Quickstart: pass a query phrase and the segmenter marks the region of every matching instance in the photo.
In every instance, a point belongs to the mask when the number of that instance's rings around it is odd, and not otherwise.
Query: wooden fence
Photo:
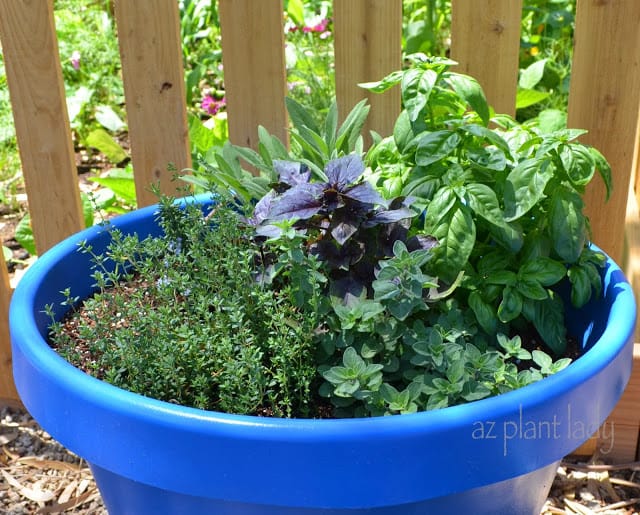
[[[588,188],[586,202],[595,241],[618,262],[625,262],[633,279],[638,235],[635,194],[635,163],[640,91],[640,2],[636,0],[577,0],[576,32],[568,113],[569,126],[590,130],[583,140],[600,148],[613,167],[615,188],[612,198],[605,204],[603,183],[596,182]],[[67,111],[51,0],[0,0],[0,37],[36,245],[39,254],[83,226],[73,146]],[[176,0],[115,0],[115,10],[133,165],[139,206],[155,201],[147,186],[159,181],[164,192],[174,190],[166,164],[173,163],[178,169],[190,167],[190,159],[181,49],[179,13]],[[284,100],[287,89],[285,68],[282,0],[219,0],[225,87],[231,141],[241,145],[255,144],[258,123],[285,139],[287,122]],[[459,62],[459,70],[477,77],[498,112],[515,113],[522,0],[452,0],[451,57]],[[402,0],[334,0],[335,76],[338,104],[342,114],[366,94],[356,83],[378,79],[401,66]],[[634,374],[632,383],[616,411],[616,454],[619,459],[635,459],[640,419],[638,377]],[[6,315],[11,294],[5,263],[0,252],[0,398],[8,402],[18,400],[11,376],[11,357]],[[400,108],[397,90],[381,96],[371,94],[369,128],[388,134]]]

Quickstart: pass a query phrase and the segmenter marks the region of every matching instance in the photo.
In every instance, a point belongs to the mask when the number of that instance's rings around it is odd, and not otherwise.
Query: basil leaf
[[[556,253],[565,261],[569,263],[574,263],[578,260],[587,240],[585,219],[582,213],[583,201],[577,193],[566,188],[559,188],[555,192],[551,200],[549,216],[550,222],[549,228]]]
[[[520,268],[519,275],[521,279],[528,278],[537,281],[543,286],[552,286],[562,279],[566,273],[566,269],[564,265],[550,258],[538,257],[537,259],[525,262]]]
[[[434,70],[428,69],[415,68],[410,70],[403,74],[401,82],[402,94],[402,99],[405,109],[409,115],[410,121],[416,121],[426,105],[432,90],[438,78],[438,74]]]
[[[591,297],[592,291],[592,286],[589,274],[585,269],[579,266],[572,266],[568,272],[568,276],[571,283],[571,302],[575,307],[579,308],[585,305]]]
[[[497,329],[497,320],[495,311],[489,304],[485,302],[477,291],[472,291],[470,294],[468,299],[469,305],[473,311],[478,322],[484,331],[491,335],[496,333]]]
[[[520,315],[523,307],[523,298],[519,291],[513,286],[506,286],[503,291],[503,297],[497,312],[499,319],[504,323],[508,323]]]
[[[420,136],[416,153],[416,164],[422,166],[426,166],[442,159],[454,151],[457,147],[460,141],[460,137],[455,131],[447,130],[442,130],[423,134]]]
[[[447,77],[451,85],[457,94],[464,99],[479,116],[485,126],[488,125],[490,117],[490,110],[484,93],[480,85],[477,80],[469,76],[455,73],[451,73]]]
[[[440,242],[433,250],[434,264],[440,277],[449,282],[453,281],[466,264],[475,244],[476,234],[476,227],[469,208],[457,202],[442,220],[428,232]]]
[[[546,160],[541,160],[533,158],[520,162],[508,175],[506,181],[504,194],[505,210],[505,217],[506,221],[512,221],[518,219],[526,213],[544,197],[544,190],[547,183],[553,175],[550,162]]]
[[[500,226],[506,225],[503,214],[496,195],[493,189],[484,184],[478,183],[473,183],[465,186],[466,197],[470,207],[474,212],[489,222],[495,225]]]

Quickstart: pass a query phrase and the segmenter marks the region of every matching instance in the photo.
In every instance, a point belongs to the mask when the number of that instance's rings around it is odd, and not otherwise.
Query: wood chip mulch
[[[5,407],[0,410],[0,514],[14,515],[62,513],[96,515],[107,515],[87,464],[81,459],[65,449],[40,428],[36,422],[24,411]],[[567,459],[559,468],[548,499],[540,515],[625,515],[640,514],[640,462],[616,465]]]

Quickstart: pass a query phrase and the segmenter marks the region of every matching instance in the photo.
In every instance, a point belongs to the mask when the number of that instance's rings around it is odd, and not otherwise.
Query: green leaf
[[[518,86],[523,89],[532,89],[539,83],[543,76],[547,59],[543,59],[534,62],[525,69],[521,71]]]
[[[517,282],[516,287],[517,289],[522,295],[524,297],[535,300],[545,300],[548,296],[548,292],[539,282],[534,279],[528,277],[524,277]]]
[[[561,280],[566,275],[566,269],[564,265],[550,258],[543,257],[539,257],[534,260],[526,261],[520,268],[518,274],[520,278],[528,278],[537,281],[543,286],[552,286]]]
[[[83,192],[80,195],[81,204],[82,208],[84,224],[85,227],[90,227],[94,225],[94,203],[89,195]]]
[[[267,164],[272,165],[273,160],[284,160],[289,159],[289,154],[284,144],[275,136],[270,134],[268,130],[260,124],[258,127],[258,135],[260,146],[263,151],[261,155]]]
[[[302,0],[287,0],[287,13],[297,26],[301,27],[305,25],[304,12],[304,4]]]
[[[437,227],[443,224],[445,218],[456,203],[456,196],[453,190],[448,186],[444,186],[435,192],[432,199],[427,208],[425,216],[425,229],[427,233],[431,233],[437,229]]]
[[[403,110],[398,117],[394,126],[393,133],[394,142],[400,152],[405,152],[410,143],[414,138],[410,120],[409,119],[409,114]]]
[[[488,147],[489,148],[470,149],[468,152],[469,159],[476,165],[481,168],[493,171],[503,171],[507,165],[507,159],[504,153],[500,149]]]
[[[551,369],[553,362],[552,358],[544,352],[539,350],[532,350],[532,358],[535,363],[539,366],[544,375],[546,373]]]
[[[552,133],[558,130],[565,129],[567,122],[567,112],[557,109],[545,109],[538,114],[537,121],[541,132],[546,133]]]
[[[358,86],[364,89],[377,93],[382,93],[393,87],[401,82],[403,75],[403,71],[394,71],[379,81],[362,83],[359,83]]]
[[[469,305],[473,311],[478,322],[484,331],[491,335],[496,333],[497,329],[497,320],[495,311],[490,305],[483,300],[479,292],[473,290],[470,294],[468,299]]]
[[[466,75],[455,73],[449,73],[447,78],[456,93],[467,102],[470,107],[477,113],[485,126],[488,125],[490,117],[490,110],[484,92],[476,79]]]
[[[35,240],[29,214],[26,214],[19,222],[16,227],[14,236],[16,240],[30,255],[35,256],[37,255]]]
[[[563,303],[557,296],[553,295],[546,299],[541,301],[526,299],[523,306],[523,314],[533,324],[545,343],[554,354],[560,355],[566,350],[566,328],[564,318],[564,308]]]
[[[484,184],[478,183],[466,184],[464,188],[469,205],[475,213],[494,225],[501,226],[506,225],[505,220],[496,195],[493,189]]]
[[[106,129],[114,133],[119,132],[126,129],[126,124],[115,112],[109,105],[97,105],[95,111],[95,116],[97,121]]]
[[[549,97],[551,93],[530,89],[525,89],[519,88],[517,92],[516,99],[516,109],[523,109],[539,103],[543,101]]]
[[[518,280],[517,274],[509,270],[495,270],[489,274],[486,278],[486,282],[489,284],[496,284],[508,286],[514,286]]]
[[[552,173],[549,162],[533,158],[522,161],[516,165],[507,177],[506,181],[504,195],[505,209],[505,217],[506,221],[512,221],[517,219],[524,215],[544,197],[544,189],[547,183],[552,178]]]
[[[519,291],[514,286],[506,286],[503,291],[503,297],[497,312],[499,319],[504,323],[510,322],[521,314],[523,305],[523,298]]]
[[[574,263],[578,260],[587,240],[585,219],[582,213],[583,201],[577,193],[566,188],[558,188],[552,196],[549,215],[550,221],[549,229],[555,252],[564,260],[569,263]]]
[[[215,140],[215,136],[213,132],[205,127],[200,118],[190,113],[188,118],[189,132],[189,139],[192,145],[198,151],[204,154],[214,145]]]
[[[362,129],[366,121],[370,108],[365,99],[357,103],[346,117],[343,123],[338,130],[335,146],[338,151],[342,151],[345,155],[354,151],[358,139],[361,135]]]
[[[569,268],[567,275],[568,275],[572,287],[571,290],[571,301],[574,306],[578,308],[582,307],[590,300],[592,293],[592,286],[589,274],[586,269],[580,266],[573,266]]]
[[[306,108],[292,98],[287,96],[285,99],[286,108],[294,128],[307,127],[318,134],[321,133],[311,114],[306,109]]]
[[[335,148],[337,134],[338,120],[338,110],[336,101],[334,100],[331,105],[328,111],[325,119],[324,128],[324,140],[327,146],[327,148],[331,149]]]
[[[508,143],[498,134],[494,131],[481,125],[475,124],[465,124],[460,127],[460,129],[489,143],[496,146],[499,149],[507,156],[511,156],[511,151]]]
[[[352,347],[348,347],[345,351],[343,355],[343,363],[346,368],[351,371],[356,372],[359,374],[363,372],[366,368],[365,362],[358,354],[356,350]]]
[[[73,94],[67,95],[66,100],[68,115],[72,125],[76,118],[81,112],[84,106],[89,103],[95,91],[84,86],[80,86]]]
[[[416,163],[420,166],[426,166],[442,159],[454,151],[457,147],[460,141],[460,137],[455,131],[447,130],[442,130],[423,134],[419,137],[416,155]]]
[[[95,148],[104,154],[112,163],[117,164],[123,161],[128,157],[126,152],[123,149],[113,138],[110,134],[103,129],[99,128],[92,131],[87,137],[85,141],[88,146]]]
[[[439,276],[449,282],[454,281],[458,274],[466,264],[475,245],[476,233],[476,227],[469,208],[458,202],[448,212],[438,225],[430,228],[429,232],[440,242],[433,250],[433,261]]]
[[[606,200],[610,199],[610,195],[612,190],[612,172],[609,164],[604,156],[596,149],[592,147],[589,147],[589,150],[595,161],[596,167],[602,178],[606,188]]]
[[[401,94],[404,107],[408,114],[411,122],[416,121],[427,104],[432,90],[435,85],[439,75],[432,69],[412,68],[403,73],[401,83]]]
[[[590,182],[596,170],[596,163],[594,158],[588,148],[578,144],[564,144],[559,149],[559,154],[565,170],[572,184],[579,186],[584,186]]]

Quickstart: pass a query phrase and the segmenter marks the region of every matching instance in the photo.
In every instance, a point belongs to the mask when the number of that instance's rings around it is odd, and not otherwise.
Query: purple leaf
[[[345,190],[341,193],[344,197],[364,203],[369,204],[381,205],[385,206],[386,202],[372,186],[368,183],[362,183]]]
[[[357,180],[362,174],[364,170],[364,164],[359,155],[352,154],[330,161],[327,165],[325,169],[329,184],[340,191]]]
[[[273,201],[275,197],[275,192],[271,190],[259,200],[255,207],[252,215],[247,221],[250,225],[254,226],[258,225],[264,221],[267,217],[272,206]]]
[[[409,208],[401,208],[388,211],[383,210],[378,212],[363,224],[364,227],[372,227],[379,224],[386,224],[414,217],[417,214]]]
[[[258,226],[255,231],[256,235],[267,238],[276,238],[282,235],[282,229],[274,225],[268,224],[262,226]]]
[[[357,226],[352,223],[346,221],[338,224],[332,229],[331,234],[338,244],[343,245],[357,230]]]
[[[294,218],[301,219],[307,219],[318,213],[322,207],[322,196],[323,185],[316,183],[311,184],[305,183],[294,187],[288,190],[278,199],[272,203],[272,207],[269,213],[269,219],[276,221]]]
[[[407,248],[409,251],[420,250],[429,250],[433,248],[439,244],[438,240],[434,237],[430,235],[417,235],[410,238],[407,242]]]
[[[307,167],[307,166],[301,163],[281,160],[273,160],[273,166],[275,170],[279,175],[279,178],[281,182],[293,187],[301,184],[308,183],[310,178],[310,172]]]

